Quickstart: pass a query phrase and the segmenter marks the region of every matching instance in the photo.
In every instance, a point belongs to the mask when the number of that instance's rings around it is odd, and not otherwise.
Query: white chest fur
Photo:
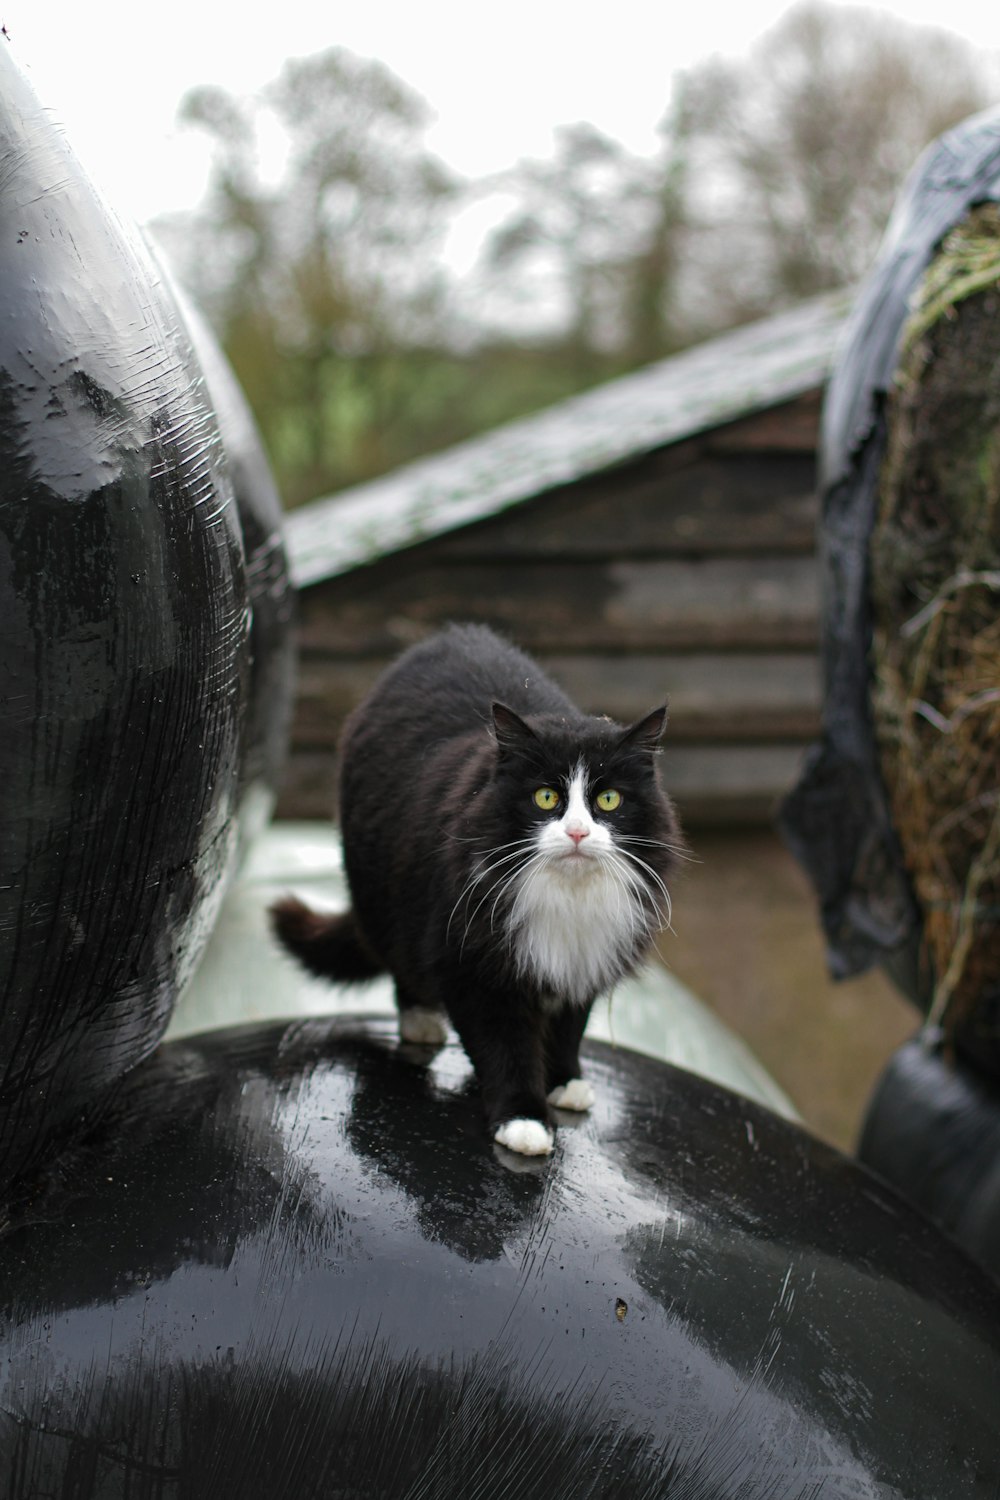
[[[539,831],[533,860],[521,879],[508,916],[508,931],[518,964],[559,1001],[586,1002],[615,983],[649,932],[649,903],[642,900],[634,871],[629,870],[608,829],[594,820],[587,805],[584,775],[579,770],[569,785],[564,815],[545,824]]]
[[[542,870],[520,894],[512,912],[511,935],[519,966],[552,992],[555,999],[582,1003],[612,986],[621,976],[624,964],[630,959],[645,928],[641,913],[634,912],[631,900],[604,872],[570,882]]]

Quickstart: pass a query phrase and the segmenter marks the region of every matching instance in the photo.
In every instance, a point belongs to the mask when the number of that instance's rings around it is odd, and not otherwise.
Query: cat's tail
[[[361,938],[353,910],[336,914],[316,911],[295,897],[287,895],[269,909],[274,931],[280,941],[310,973],[326,979],[347,983],[366,981],[384,972],[384,967],[370,952]]]

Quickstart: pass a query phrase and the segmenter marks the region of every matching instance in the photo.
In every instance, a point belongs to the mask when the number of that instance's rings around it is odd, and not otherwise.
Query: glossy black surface
[[[214,415],[182,321],[142,243],[115,217],[88,182],[50,111],[43,109],[15,67],[5,38],[0,43],[0,890],[0,1185],[51,1148],[54,1137],[76,1132],[120,1074],[150,1052],[165,1027],[178,987],[201,953],[235,852],[237,801],[250,664],[248,599],[239,523]]]
[[[882,1075],[869,1106],[859,1146],[859,1156],[952,1234],[965,1248],[1000,1280],[1000,1089],[995,1081],[944,1052],[940,1038],[929,1032],[898,1049]]]
[[[879,772],[868,698],[868,649],[871,631],[868,585],[868,549],[886,434],[884,403],[896,369],[897,354],[914,289],[943,237],[977,203],[1000,199],[1000,111],[974,117],[934,142],[920,159],[901,193],[878,260],[859,297],[824,402],[819,475],[823,501],[820,541],[824,604],[822,649],[825,683],[822,741],[808,755],[799,784],[784,805],[780,822],[789,844],[810,875],[819,895],[831,972],[842,978],[881,961],[905,991],[921,1004],[928,1002],[917,964],[921,922],[894,835]]]
[[[296,688],[296,650],[294,634],[294,597],[284,539],[282,505],[255,422],[235,375],[206,320],[175,288],[184,321],[205,379],[218,424],[229,474],[232,482],[243,541],[246,581],[250,611],[250,676],[247,711],[242,738],[242,754],[237,815],[241,843],[245,849],[272,813],[285,762]]]
[[[4,1316],[0,1368],[0,1492],[9,1500],[50,1495],[308,1500],[312,1497],[475,1497],[742,1500],[962,1500],[1000,1490],[1000,1293],[928,1223],[857,1167],[765,1111],[706,1082],[635,1054],[591,1045],[586,1066],[599,1095],[592,1118],[563,1122],[552,1159],[515,1158],[486,1139],[465,1056],[454,1046],[436,1055],[395,1043],[394,1024],[324,1021],[243,1029],[165,1046],[127,1079],[114,1119],[49,1176],[22,1225],[0,1240]]]

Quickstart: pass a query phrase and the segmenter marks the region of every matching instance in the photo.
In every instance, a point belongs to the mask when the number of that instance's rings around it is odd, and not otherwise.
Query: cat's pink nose
[[[567,827],[565,831],[568,837],[578,846],[583,839],[589,836],[589,830],[585,828],[571,827]]]

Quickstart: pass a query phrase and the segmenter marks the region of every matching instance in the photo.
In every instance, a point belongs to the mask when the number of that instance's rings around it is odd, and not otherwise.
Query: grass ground
[[[689,836],[696,859],[675,882],[673,932],[665,935],[659,948],[666,967],[743,1037],[796,1104],[810,1130],[843,1149],[853,1150],[866,1102],[882,1066],[894,1048],[917,1029],[918,1014],[879,971],[839,985],[828,978],[814,898],[807,880],[775,834],[755,830],[730,834],[693,831]]]

